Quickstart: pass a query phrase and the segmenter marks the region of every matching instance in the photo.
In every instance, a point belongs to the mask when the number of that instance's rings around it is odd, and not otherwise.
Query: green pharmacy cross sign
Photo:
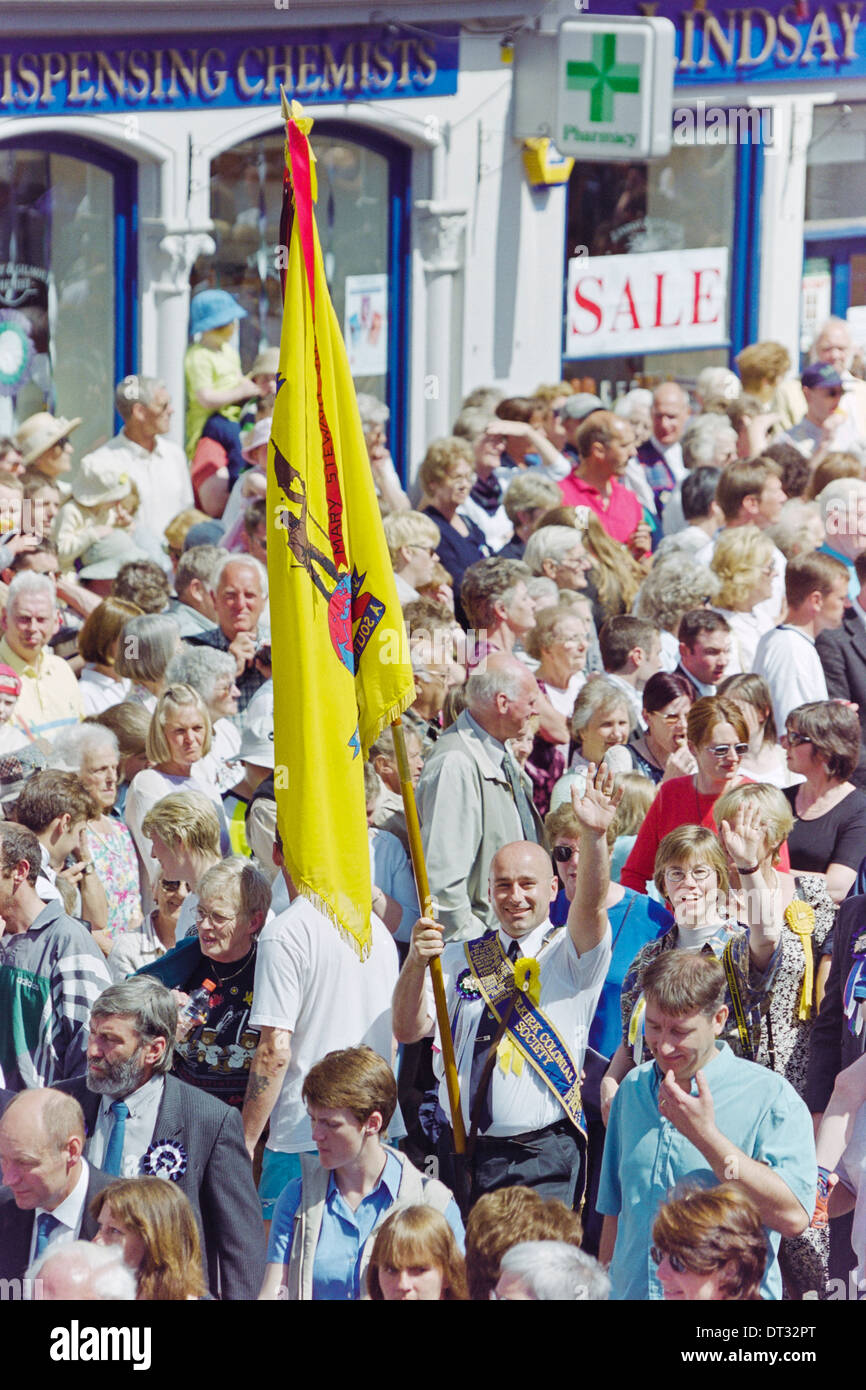
[[[614,93],[637,94],[640,89],[640,69],[637,63],[617,63],[616,58],[617,35],[613,33],[593,35],[592,62],[567,61],[566,66],[566,88],[570,91],[590,91],[589,119],[594,123],[611,122],[614,116]]]

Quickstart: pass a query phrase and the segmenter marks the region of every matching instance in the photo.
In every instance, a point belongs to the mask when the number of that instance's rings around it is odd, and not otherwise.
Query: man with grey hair
[[[218,626],[210,631],[190,636],[187,640],[192,646],[208,646],[232,653],[236,664],[236,682],[239,692],[239,711],[243,714],[256,691],[265,683],[267,678],[256,659],[260,648],[266,640],[260,625],[268,594],[267,572],[262,564],[252,556],[227,554],[215,569],[211,590]]]
[[[726,415],[709,413],[697,416],[688,423],[683,433],[682,442],[683,465],[690,473],[700,467],[722,468],[735,461],[737,454],[737,436]],[[684,479],[680,479],[665,506],[663,520],[663,532],[666,537],[676,534],[685,529],[687,524],[683,511],[681,494]]]
[[[24,571],[15,577],[9,587],[5,609],[0,620],[4,637],[0,641],[0,663],[10,666],[21,679],[22,686],[16,707],[16,717],[27,725],[33,735],[52,741],[61,729],[80,720],[83,713],[78,683],[69,665],[50,650],[48,643],[60,627],[55,585],[47,575]]]
[[[91,1167],[83,1157],[85,1129],[81,1106],[71,1097],[48,1087],[20,1092],[6,1107],[0,1120],[0,1231],[0,1277],[20,1279],[31,1262],[52,1253],[80,1237],[87,1241],[97,1234],[97,1225],[89,1210],[89,1201],[111,1181],[111,1177]]]
[[[25,1276],[32,1291],[34,1301],[134,1301],[137,1297],[137,1278],[124,1262],[121,1247],[96,1245],[89,1241],[77,1240],[65,1244],[58,1250],[49,1249],[31,1264]]]
[[[141,499],[135,531],[144,535],[152,543],[143,547],[150,552],[154,541],[161,542],[165,527],[178,513],[194,505],[189,469],[182,447],[167,438],[173,411],[168,390],[162,382],[151,377],[131,375],[126,377],[118,384],[115,395],[115,406],[124,426],[116,436],[87,456],[89,466],[96,472],[103,463],[112,470],[125,472],[136,485]]]
[[[192,1204],[202,1235],[207,1278],[212,1292],[230,1300],[256,1298],[264,1269],[264,1243],[259,1209],[239,1113],[201,1090],[170,1075],[179,1013],[173,994],[160,981],[140,975],[108,987],[92,1005],[86,1076],[61,1086],[81,1103],[88,1129],[87,1159],[109,1173],[125,1176],[150,1175],[176,1182]],[[231,973],[213,965],[217,982]]]
[[[510,1248],[502,1257],[499,1278],[495,1292],[496,1299],[504,1301],[608,1301],[611,1281],[598,1261],[583,1251],[565,1242],[544,1240],[523,1242]]]
[[[829,555],[845,565],[849,580],[848,595],[853,601],[860,595],[860,584],[856,574],[855,559],[866,547],[866,481],[852,477],[836,478],[822,490],[817,499],[825,531],[825,541],[818,548],[818,553]]]
[[[506,747],[507,740],[523,737],[538,706],[538,684],[524,664],[508,654],[490,654],[485,671],[472,674],[467,683],[468,706],[437,741],[426,762],[416,791],[431,891],[448,940],[470,940],[495,925],[496,917],[489,900],[488,869],[493,856],[505,844],[522,839],[544,844],[542,821],[533,803],[531,784]]]
[[[658,386],[653,393],[652,420],[652,435],[638,448],[637,455],[653,493],[657,509],[661,514],[677,482],[681,480],[685,473],[681,440],[689,417],[689,401],[687,393],[678,383],[669,381]]]
[[[175,571],[175,596],[169,602],[167,611],[176,621],[182,638],[214,631],[217,625],[215,608],[212,593],[216,568],[225,557],[226,551],[219,546],[206,544],[191,547],[183,553]]]

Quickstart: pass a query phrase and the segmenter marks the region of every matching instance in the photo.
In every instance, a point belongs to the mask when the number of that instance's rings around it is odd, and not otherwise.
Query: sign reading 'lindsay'
[[[668,17],[677,28],[675,81],[682,86],[714,82],[784,80],[866,76],[866,27],[863,23],[863,0],[838,0],[816,4],[815,0],[770,0],[762,5],[727,4],[722,0],[706,0],[700,4],[671,0],[650,0],[635,4],[633,0],[599,0],[592,8],[594,13]]]
[[[281,85],[289,95],[321,103],[454,94],[457,85],[458,41],[456,29],[426,27],[424,36],[406,36],[373,30],[305,31],[286,42],[283,35],[178,35],[175,45],[165,39],[101,39],[98,46],[89,46],[85,35],[75,39],[0,41],[0,116],[133,112],[146,109],[177,110],[271,104],[278,100]]]

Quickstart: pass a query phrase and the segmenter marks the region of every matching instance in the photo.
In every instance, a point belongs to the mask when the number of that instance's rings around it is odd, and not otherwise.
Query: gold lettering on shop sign
[[[265,80],[263,76],[252,81],[248,78],[246,70],[247,59],[251,55],[255,55],[259,63],[263,65],[263,58],[262,49],[255,47],[245,49],[241,54],[237,66],[237,81],[241,94],[246,97],[255,97],[261,93]]]
[[[318,44],[300,44],[298,48],[298,62],[299,66],[298,81],[298,92],[315,91],[321,82],[321,75],[317,72],[318,54]]]
[[[210,99],[219,98],[225,90],[228,78],[225,53],[217,48],[208,48],[203,55],[199,69],[199,81],[203,95]],[[216,66],[212,72],[211,65],[212,60],[215,64],[222,64],[221,68]]]
[[[735,25],[729,20],[729,29],[726,34],[716,17],[707,11],[703,13],[703,35],[702,56],[697,66],[700,71],[712,66],[712,59],[710,55],[710,45],[713,40],[718,48],[720,58],[724,66],[731,66],[733,61]]]
[[[742,10],[740,46],[740,55],[736,64],[737,68],[761,66],[771,55],[776,39],[777,30],[774,17],[764,8],[749,6]],[[751,54],[753,16],[759,16],[763,27],[764,41],[757,54]],[[728,18],[736,22],[736,12],[728,10]]]
[[[350,91],[354,89],[355,83],[354,60],[354,43],[349,42],[344,50],[342,65],[338,66],[331,45],[326,43],[322,44],[322,64],[323,70],[321,88],[323,92],[334,90]]]
[[[280,85],[285,86],[287,91],[292,91],[294,87],[294,73],[292,64],[293,50],[291,45],[282,45],[283,62],[276,62],[276,49],[273,45],[266,48],[267,68],[265,95],[272,96],[277,94]],[[277,77],[278,73],[282,73],[282,77]]]
[[[81,52],[72,52],[69,56],[69,87],[68,98],[70,102],[90,102],[94,94],[94,89],[91,84],[86,90],[81,87],[82,81],[89,82],[90,76],[89,54],[85,54]]]

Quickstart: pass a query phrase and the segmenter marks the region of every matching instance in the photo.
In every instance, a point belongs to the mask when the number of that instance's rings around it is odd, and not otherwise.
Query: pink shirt
[[[598,517],[606,532],[614,539],[625,544],[643,519],[643,511],[637,496],[615,478],[610,479],[611,492],[606,499],[599,490],[574,474],[558,482],[565,506],[589,506]]]

